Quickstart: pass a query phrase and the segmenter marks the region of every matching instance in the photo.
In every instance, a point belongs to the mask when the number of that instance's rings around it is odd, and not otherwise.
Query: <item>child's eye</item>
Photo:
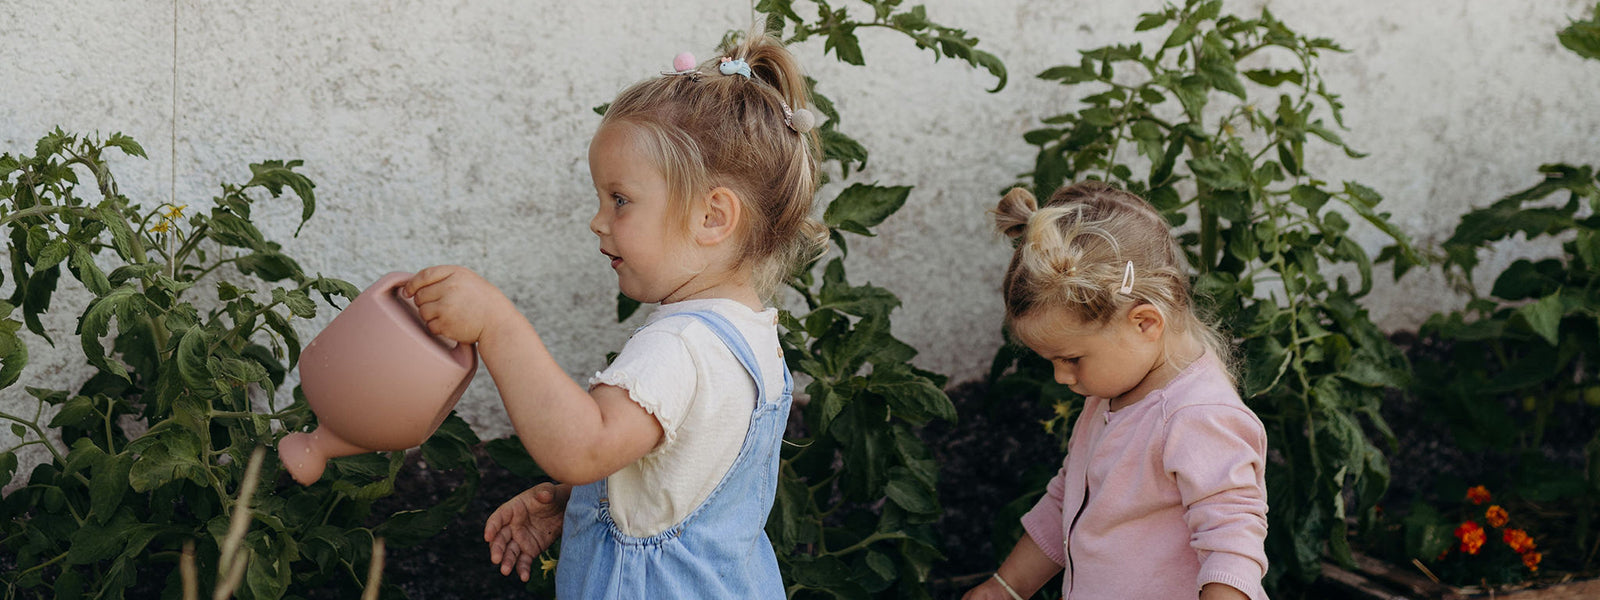
[[[630,201],[628,199],[619,194],[613,194],[612,197],[614,201],[614,206],[618,208],[622,207]]]

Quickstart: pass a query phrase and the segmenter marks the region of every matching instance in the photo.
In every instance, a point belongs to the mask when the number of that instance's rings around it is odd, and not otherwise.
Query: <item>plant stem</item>
[[[45,446],[58,464],[65,464],[65,459],[57,448],[49,442],[43,430],[35,421],[24,419],[0,410],[0,417],[20,424],[33,431],[40,438],[35,442]],[[75,472],[74,476],[87,487],[91,482],[80,473]]]
[[[223,265],[235,262],[242,257],[232,257],[227,259],[223,259],[207,267],[196,274],[192,280],[197,282],[216,269]]]
[[[835,552],[826,552],[818,554],[820,555],[828,555],[841,556],[865,549],[873,543],[880,541],[886,540],[909,539],[911,537],[903,533],[895,532],[876,532],[857,543]]]
[[[30,573],[41,570],[55,563],[63,560],[67,556],[68,552],[64,552],[47,561],[34,566],[17,574],[16,580],[20,580]]]
[[[112,426],[112,414],[115,404],[115,400],[107,397],[107,407],[104,413],[104,420],[106,440],[106,452],[113,455],[116,451],[114,443],[114,438]]]
[[[192,231],[189,234],[183,245],[172,255],[174,264],[181,264],[194,249],[198,246],[199,242],[205,238],[206,231],[209,227],[209,222],[203,222]]]

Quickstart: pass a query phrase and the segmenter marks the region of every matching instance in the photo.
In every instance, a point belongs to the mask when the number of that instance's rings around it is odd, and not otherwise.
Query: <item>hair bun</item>
[[[1008,190],[996,207],[990,211],[994,215],[996,231],[1014,239],[1020,237],[1025,231],[1029,220],[1038,208],[1036,198],[1028,189],[1019,186]]]

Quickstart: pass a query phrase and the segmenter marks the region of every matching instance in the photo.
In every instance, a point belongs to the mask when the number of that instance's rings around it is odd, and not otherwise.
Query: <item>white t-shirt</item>
[[[782,393],[784,364],[776,326],[778,311],[772,308],[757,312],[739,302],[726,299],[686,300],[659,307],[630,339],[609,367],[590,378],[590,386],[605,384],[623,388],[634,401],[659,420],[664,433],[662,441],[650,453],[607,478],[611,517],[623,534],[645,538],[665,531],[689,515],[707,498],[728,471],[743,445],[757,397],[756,385],[731,350],[699,318],[666,316],[687,311],[713,311],[729,320],[744,337],[755,356],[769,395]]]

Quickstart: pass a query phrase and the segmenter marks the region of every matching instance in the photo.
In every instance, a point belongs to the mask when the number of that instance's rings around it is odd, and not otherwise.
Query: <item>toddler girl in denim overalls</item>
[[[777,486],[780,447],[793,387],[778,340],[777,310],[765,304],[793,268],[815,258],[827,241],[826,228],[810,217],[819,156],[803,73],[781,43],[765,35],[752,35],[702,65],[685,53],[674,60],[673,70],[625,89],[609,107],[590,145],[589,164],[600,206],[589,225],[625,296],[660,306],[586,390],[564,374],[530,323],[503,293],[475,273],[459,266],[422,269],[406,286],[433,333],[475,345],[500,393],[514,428],[532,457],[558,484],[539,484],[502,505],[484,528],[493,563],[527,581],[535,558],[561,537],[556,593],[563,598],[784,598],[784,588],[772,546],[763,530]]]

